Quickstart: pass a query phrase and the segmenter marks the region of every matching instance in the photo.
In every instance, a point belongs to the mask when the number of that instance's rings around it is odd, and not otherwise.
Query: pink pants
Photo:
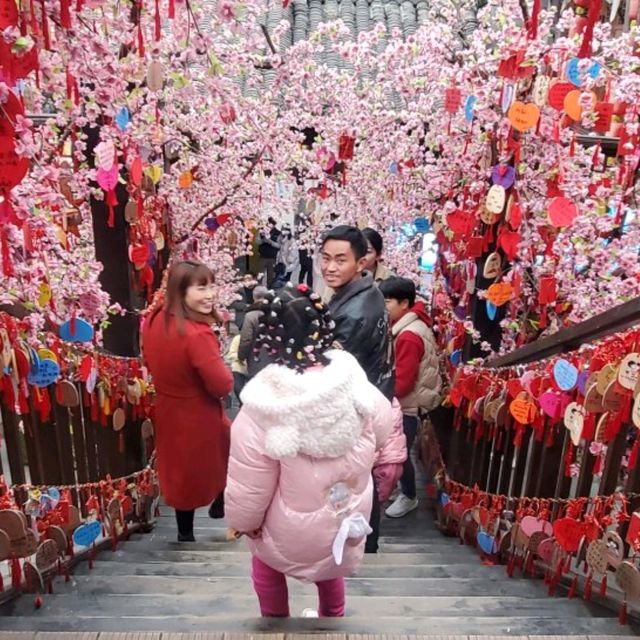
[[[285,575],[271,568],[253,555],[252,564],[252,577],[255,590],[259,600],[261,615],[265,617],[289,617],[288,587]],[[320,604],[318,613],[320,617],[343,617],[345,612],[345,585],[343,577],[316,583]]]

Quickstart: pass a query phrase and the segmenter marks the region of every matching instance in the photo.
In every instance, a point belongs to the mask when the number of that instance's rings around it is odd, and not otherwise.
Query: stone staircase
[[[521,636],[530,635],[630,635],[638,629],[620,626],[614,613],[595,604],[564,597],[548,598],[542,581],[517,578],[508,580],[503,566],[483,567],[475,551],[439,534],[428,511],[423,508],[400,520],[383,521],[381,553],[367,557],[359,576],[348,581],[346,619],[260,619],[249,575],[249,556],[244,542],[227,542],[223,525],[208,518],[204,510],[196,515],[196,543],[178,544],[172,510],[165,508],[152,534],[135,535],[115,552],[101,552],[92,571],[84,561],[75,571],[69,584],[58,578],[54,586],[54,594],[44,596],[42,609],[35,610],[33,596],[25,595],[0,607],[0,629],[17,631],[182,632],[299,632],[356,634],[463,635]],[[292,612],[316,606],[315,587],[290,581]]]

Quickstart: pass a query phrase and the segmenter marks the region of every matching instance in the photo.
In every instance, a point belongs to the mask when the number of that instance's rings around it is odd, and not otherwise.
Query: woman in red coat
[[[152,313],[143,326],[143,351],[156,390],[155,413],[155,427],[157,466],[164,501],[176,510],[179,541],[194,541],[193,528],[194,510],[215,500],[211,511],[222,512],[222,497],[226,481],[230,436],[230,423],[224,413],[222,400],[233,388],[233,378],[221,359],[219,344],[212,328],[213,321],[220,321],[214,305],[214,276],[208,267],[198,262],[184,261],[172,266],[169,276],[164,307]]]

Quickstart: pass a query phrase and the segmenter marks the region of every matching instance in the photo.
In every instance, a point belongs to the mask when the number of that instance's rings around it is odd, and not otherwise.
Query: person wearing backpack
[[[410,455],[411,449],[417,435],[420,413],[432,411],[440,405],[442,385],[435,340],[430,327],[431,321],[422,301],[416,302],[416,288],[414,282],[407,278],[391,277],[379,284],[379,288],[385,299],[391,322],[396,358],[395,381],[395,394],[402,408],[404,429],[408,454],[400,481],[402,492],[385,512],[388,517],[399,519],[418,507],[416,490],[415,469]]]

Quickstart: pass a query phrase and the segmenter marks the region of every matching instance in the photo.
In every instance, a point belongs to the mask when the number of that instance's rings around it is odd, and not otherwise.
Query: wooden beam
[[[490,368],[495,368],[523,364],[539,360],[554,355],[574,350],[586,343],[591,342],[599,338],[628,328],[640,322],[640,296],[630,301],[599,314],[583,322],[561,330],[549,336],[542,338],[513,351],[507,355],[490,360],[485,365]]]

